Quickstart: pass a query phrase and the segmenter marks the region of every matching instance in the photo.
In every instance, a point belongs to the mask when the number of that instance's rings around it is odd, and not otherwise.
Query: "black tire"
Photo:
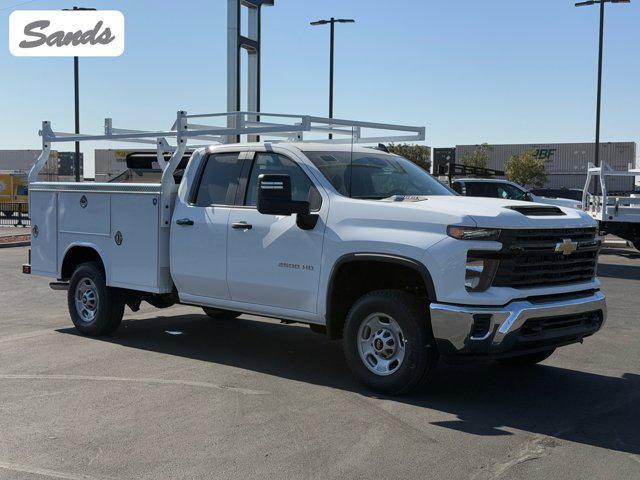
[[[348,313],[344,328],[343,349],[348,366],[356,377],[368,387],[376,391],[391,395],[404,394],[418,389],[424,386],[437,365],[438,355],[430,324],[429,313],[426,303],[413,295],[399,290],[380,290],[368,293],[355,302]],[[366,326],[361,333],[360,328],[366,320],[378,312],[393,319],[399,327],[404,339],[404,358],[396,364],[395,371],[389,369],[386,375],[377,374],[368,368],[359,351],[360,334],[366,334]],[[377,367],[380,351],[375,351],[375,355],[365,356],[371,368]],[[373,339],[374,332],[370,330],[369,337],[361,337],[372,339],[372,349],[377,340]],[[378,330],[375,335],[379,335],[382,330]]]
[[[516,356],[497,359],[497,362],[503,365],[512,366],[523,366],[536,364],[543,361],[551,356],[555,351],[555,349],[552,349],[539,352]]]
[[[218,320],[223,319],[230,320],[235,319],[243,313],[234,311],[227,310],[223,310],[212,308],[206,307],[202,307],[203,311],[207,315],[212,319]]]
[[[78,266],[71,277],[67,296],[70,316],[75,326],[81,333],[91,336],[99,336],[111,334],[119,327],[124,314],[125,296],[121,290],[106,286],[105,276],[101,265],[96,262],[88,262]],[[76,305],[76,294],[81,303],[83,296],[78,288],[81,283],[91,292],[92,298],[95,298],[95,307],[91,307],[91,303],[86,303],[87,311],[93,310],[93,317],[89,318],[79,311]]]

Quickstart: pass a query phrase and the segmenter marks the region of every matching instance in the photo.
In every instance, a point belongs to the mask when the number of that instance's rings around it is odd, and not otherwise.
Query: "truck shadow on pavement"
[[[543,440],[546,447],[558,445],[563,440],[634,454],[640,454],[640,375],[629,373],[616,377],[555,367],[553,355],[545,364],[531,367],[509,368],[489,363],[481,365],[462,365],[440,364],[427,390],[409,396],[385,398],[395,402],[448,413],[457,416],[455,420],[431,422],[437,426],[479,436],[511,435],[510,428],[552,438]],[[190,314],[137,320],[124,320],[119,330],[112,336],[97,340],[81,337],[87,342],[104,341],[128,347],[241,368],[259,373],[357,393],[372,398],[381,398],[367,391],[354,380],[343,360],[340,342],[330,341],[302,326],[261,321],[247,315],[235,320],[211,320],[204,315]],[[60,329],[61,333],[77,335],[75,329]],[[590,355],[586,347],[582,354]]]

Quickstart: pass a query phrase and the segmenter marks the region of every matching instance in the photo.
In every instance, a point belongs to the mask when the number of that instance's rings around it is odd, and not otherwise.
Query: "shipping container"
[[[127,170],[126,159],[127,155],[134,152],[156,154],[156,149],[96,149],[94,153],[95,165],[95,178],[96,182],[108,182],[117,177]]]
[[[511,156],[529,151],[533,153],[535,157],[545,161],[548,178],[545,187],[552,187],[565,186],[569,188],[583,188],[585,180],[588,163],[594,161],[595,153],[595,143],[539,143],[537,144],[517,144],[489,145],[488,152],[489,160],[486,168],[498,170],[505,170],[507,161]],[[600,160],[605,162],[616,170],[627,170],[629,165],[636,166],[636,144],[632,142],[606,142],[600,144]],[[620,191],[630,192],[634,190],[634,177],[621,177],[615,180],[611,188]],[[472,154],[481,145],[456,145],[456,158],[458,163],[463,163],[465,157]]]
[[[74,178],[73,159],[75,156],[75,152],[60,152],[51,150],[49,158],[39,175],[39,180],[53,181],[57,181],[64,177],[70,176]],[[41,150],[25,149],[27,150],[0,150],[0,170],[28,173],[40,155]],[[80,164],[82,173],[83,161]]]

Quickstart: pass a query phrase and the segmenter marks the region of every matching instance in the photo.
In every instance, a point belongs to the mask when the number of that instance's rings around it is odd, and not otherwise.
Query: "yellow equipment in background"
[[[16,213],[28,214],[28,181],[26,172],[14,171],[0,171],[0,213],[8,217]]]

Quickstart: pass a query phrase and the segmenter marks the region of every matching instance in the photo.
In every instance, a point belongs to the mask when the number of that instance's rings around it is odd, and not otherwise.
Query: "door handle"
[[[190,219],[186,218],[182,218],[184,219],[178,219],[176,222],[177,225],[190,226],[194,225],[194,221]]]
[[[252,227],[252,225],[244,221],[241,222],[233,223],[232,226],[233,229],[237,229],[250,230]]]

